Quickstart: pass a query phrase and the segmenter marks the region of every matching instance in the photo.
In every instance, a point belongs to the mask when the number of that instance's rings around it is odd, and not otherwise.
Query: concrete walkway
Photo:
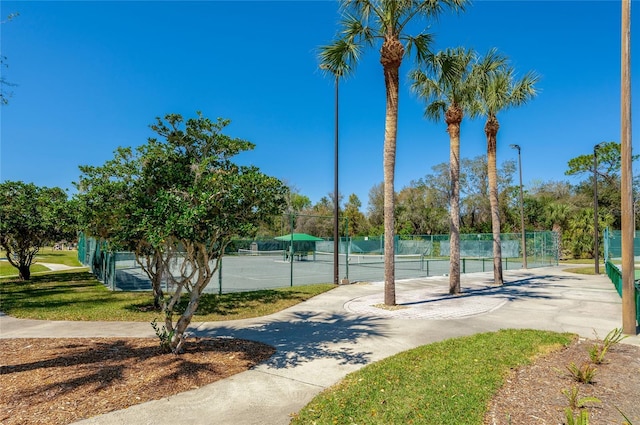
[[[197,336],[232,337],[260,341],[276,347],[277,351],[268,361],[250,370],[198,389],[81,421],[79,424],[274,424],[288,424],[292,414],[300,410],[318,393],[342,379],[345,375],[373,362],[418,346],[450,338],[506,328],[529,328],[576,333],[586,338],[603,337],[611,330],[621,326],[621,300],[607,276],[589,276],[563,272],[564,266],[504,272],[506,286],[492,287],[492,272],[463,275],[461,280],[464,294],[456,296],[448,296],[448,277],[436,277],[396,282],[397,301],[400,308],[389,310],[378,307],[383,301],[383,283],[345,285],[281,312],[261,318],[224,322],[194,323],[190,331]],[[43,337],[155,336],[148,323],[96,322],[53,322],[16,319],[0,315],[0,338]],[[625,338],[624,343],[640,345],[640,336]]]
[[[48,273],[48,271],[56,271],[76,269],[86,269],[88,266],[70,266],[62,264],[54,263],[44,263],[37,261],[32,264],[38,264],[44,266],[50,270],[43,272],[35,272],[31,275],[37,275],[43,273]],[[19,277],[18,273],[2,276],[4,278]],[[6,258],[0,258],[0,262],[7,261]]]

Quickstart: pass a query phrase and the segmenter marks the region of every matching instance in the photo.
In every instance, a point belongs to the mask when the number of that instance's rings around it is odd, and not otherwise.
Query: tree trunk
[[[199,299],[201,295],[200,291],[197,288],[191,291],[189,302],[184,311],[178,320],[175,326],[175,330],[171,342],[171,346],[172,352],[178,354],[182,352],[186,336],[185,333],[199,304]]]
[[[405,51],[401,41],[387,36],[381,48],[381,61],[385,79],[386,99],[385,131],[383,160],[384,182],[384,240],[385,262],[385,284],[384,299],[385,305],[391,306],[396,304],[395,287],[395,198],[394,182],[396,149],[399,87],[399,68]]]
[[[150,280],[154,298],[154,308],[158,310],[162,309],[162,302],[164,295],[162,288],[162,279],[164,272],[168,273],[171,256],[169,249],[163,250],[158,248],[154,249],[147,245],[141,243],[136,247],[135,254],[135,259],[137,263],[143,270]],[[163,253],[168,257],[163,260]]]
[[[182,288],[190,288],[189,301],[184,311],[179,318],[174,327],[169,313],[165,319],[166,327],[170,332],[170,348],[173,353],[178,354],[182,352],[186,337],[185,333],[198,307],[201,295],[215,273],[220,268],[222,254],[226,245],[225,243],[216,254],[217,256],[214,268],[209,267],[210,256],[204,244],[199,244],[194,247],[187,247],[185,258],[191,265],[190,269],[198,272],[187,274],[182,273],[182,280],[179,282],[173,282],[178,284],[177,292],[173,296],[171,302],[167,308],[167,312],[171,313],[175,305],[180,300],[180,293]]]
[[[493,249],[493,261],[494,285],[503,285],[503,279],[501,245],[501,230],[498,193],[496,152],[497,140],[497,134],[499,127],[499,123],[495,117],[490,117],[487,121],[485,127],[485,132],[487,139],[487,164],[489,187],[489,195],[491,211]]]
[[[460,124],[462,120],[463,114],[462,110],[456,105],[451,105],[446,112],[445,116],[445,120],[447,124],[447,131],[450,137],[450,241],[450,259],[449,294],[457,294],[461,292],[460,281],[460,184],[459,180],[460,176]]]
[[[3,244],[2,247],[5,251],[7,261],[18,270],[18,276],[20,280],[29,280],[31,275],[30,269],[33,259],[39,250],[39,247],[31,249],[21,249],[13,250],[11,245],[7,244]]]
[[[161,302],[164,296],[162,288],[162,279],[163,273],[169,273],[169,270],[165,270],[162,264],[162,259],[160,253],[155,253],[153,257],[153,269],[155,270],[155,274],[153,274],[152,282],[152,286],[154,299],[154,308],[157,310],[161,308],[162,304]]]
[[[27,265],[20,265],[18,266],[19,278],[21,280],[30,280],[30,274],[31,276],[30,267]]]

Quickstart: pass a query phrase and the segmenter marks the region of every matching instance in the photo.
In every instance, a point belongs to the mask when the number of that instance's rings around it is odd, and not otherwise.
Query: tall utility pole
[[[634,278],[635,273],[633,228],[634,224],[633,208],[632,163],[631,114],[630,40],[630,32],[631,0],[622,0],[621,47],[621,179],[622,253],[622,327],[625,334],[637,335]]]
[[[523,195],[522,172],[521,153],[521,149],[519,145],[515,144],[511,144],[510,147],[518,151],[519,177],[519,199],[520,207],[521,229],[521,239],[523,259],[522,268],[527,270],[527,260],[526,241],[525,226],[524,222],[523,201]]]

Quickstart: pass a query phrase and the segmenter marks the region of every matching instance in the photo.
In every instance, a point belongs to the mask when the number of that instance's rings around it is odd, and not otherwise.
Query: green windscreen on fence
[[[283,225],[282,233],[256,238],[236,238],[228,245],[221,263],[221,267],[214,275],[205,291],[215,293],[244,291],[320,283],[330,283],[334,281],[334,242],[332,236],[331,219],[315,217],[298,217],[298,222],[303,222],[318,233],[310,233],[322,240],[293,243],[275,239],[287,234],[297,233],[298,229]],[[108,244],[80,235],[78,253],[80,262],[91,267],[92,272],[108,287],[114,290],[150,290],[150,280],[132,252],[112,252],[107,249]],[[394,241],[395,251],[395,274],[397,280],[449,274],[449,235],[397,235]],[[338,264],[339,279],[374,282],[384,280],[384,236],[342,236],[339,241]],[[492,234],[464,234],[460,236],[461,259],[460,272],[467,273],[491,271],[493,266]],[[527,232],[526,237],[527,264],[529,268],[558,265],[558,237],[556,232]],[[521,241],[521,234],[501,234],[503,270],[520,269],[523,263]],[[182,258],[178,255],[172,262],[169,272],[173,274],[179,273]],[[166,281],[166,291],[172,290]]]
[[[622,257],[621,241],[622,237],[620,230],[612,230],[608,228],[604,232],[603,237],[604,241],[603,245],[605,260],[610,258],[613,259],[621,259]],[[634,257],[640,257],[640,232],[636,235],[634,231],[634,241],[633,245],[634,249]]]
[[[603,241],[604,258],[606,262],[606,273],[614,285],[619,295],[622,296],[622,272],[619,265],[614,262],[622,258],[622,232],[619,230],[612,230],[608,228],[604,230]],[[636,307],[636,318],[638,323],[640,323],[640,285],[639,281],[638,270],[634,270],[634,287]],[[634,253],[634,258],[637,260],[640,255],[640,234],[634,235],[633,245]]]

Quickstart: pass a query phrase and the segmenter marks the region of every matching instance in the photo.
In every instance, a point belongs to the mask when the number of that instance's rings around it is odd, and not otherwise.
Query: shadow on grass
[[[108,301],[121,302],[124,294],[110,291],[88,271],[64,271],[60,272],[34,276],[28,281],[21,281],[17,279],[5,279],[0,282],[0,296],[1,302],[0,307],[4,313],[10,314],[14,310],[32,311],[70,308],[83,310],[92,308],[100,305],[105,306]]]
[[[5,284],[24,285],[39,285],[50,283],[56,283],[79,282],[79,284],[86,286],[90,286],[103,285],[95,279],[94,275],[87,271],[56,271],[58,272],[53,271],[49,273],[40,275],[32,275],[30,280],[26,281],[21,280],[16,277],[4,278],[0,279],[0,287]]]
[[[102,291],[103,285],[90,273],[86,271],[80,272],[62,272],[32,276],[30,280],[26,281],[22,281],[18,279],[3,279],[0,283],[0,295],[2,293],[3,303],[8,301],[12,298],[18,299],[23,298],[33,300],[39,298],[51,297],[57,295],[68,294],[83,291]]]
[[[302,302],[310,297],[309,293],[302,291],[290,290],[286,291],[268,290],[259,290],[259,291],[227,293],[222,295],[206,293],[202,294],[198,306],[194,319],[200,316],[208,315],[231,316],[237,315],[243,311],[260,306],[264,306],[276,304],[285,301],[291,301]],[[126,307],[127,310],[137,312],[154,310],[152,300],[148,302],[136,303]],[[174,315],[182,314],[187,305],[190,296],[186,294],[182,296],[180,303],[174,308]]]

